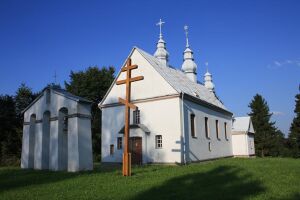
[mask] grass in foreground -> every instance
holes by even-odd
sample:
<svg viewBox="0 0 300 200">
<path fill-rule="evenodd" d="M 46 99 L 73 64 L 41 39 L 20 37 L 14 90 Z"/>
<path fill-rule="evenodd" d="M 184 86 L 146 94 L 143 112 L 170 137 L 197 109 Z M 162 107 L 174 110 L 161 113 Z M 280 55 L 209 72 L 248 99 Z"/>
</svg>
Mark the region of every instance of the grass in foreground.
<svg viewBox="0 0 300 200">
<path fill-rule="evenodd" d="M 11 167 L 5 168 L 0 168 L 0 199 L 152 199 L 206 199 L 210 200 L 215 199 L 228 199 L 232 200 L 243 199 L 300 199 L 300 160 L 292 159 L 275 158 L 237 159 L 232 158 L 182 166 L 151 166 L 133 167 L 133 177 L 122 177 L 121 172 L 121 166 L 117 167 L 108 167 L 96 165 L 94 171 L 77 173 L 55 172 L 43 171 L 23 170 Z"/>
</svg>

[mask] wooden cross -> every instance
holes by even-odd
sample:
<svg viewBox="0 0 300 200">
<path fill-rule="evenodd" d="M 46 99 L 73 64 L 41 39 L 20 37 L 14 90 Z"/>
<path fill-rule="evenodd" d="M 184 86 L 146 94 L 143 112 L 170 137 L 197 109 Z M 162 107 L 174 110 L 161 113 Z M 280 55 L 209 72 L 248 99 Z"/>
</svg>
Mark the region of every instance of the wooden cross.
<svg viewBox="0 0 300 200">
<path fill-rule="evenodd" d="M 126 84 L 126 99 L 119 98 L 120 103 L 125 105 L 125 122 L 124 139 L 123 162 L 123 176 L 131 176 L 131 155 L 129 152 L 129 144 L 130 128 L 129 130 L 130 122 L 130 108 L 132 109 L 136 109 L 138 108 L 134 104 L 130 103 L 131 93 L 131 82 L 140 81 L 138 80 L 142 80 L 145 78 L 143 76 L 139 76 L 132 78 L 131 75 L 131 70 L 136 69 L 139 67 L 136 65 L 131 65 L 131 59 L 129 58 L 126 63 L 126 66 L 121 69 L 121 72 L 126 72 L 126 78 L 125 80 L 121 80 L 116 82 L 117 85 Z"/>
</svg>

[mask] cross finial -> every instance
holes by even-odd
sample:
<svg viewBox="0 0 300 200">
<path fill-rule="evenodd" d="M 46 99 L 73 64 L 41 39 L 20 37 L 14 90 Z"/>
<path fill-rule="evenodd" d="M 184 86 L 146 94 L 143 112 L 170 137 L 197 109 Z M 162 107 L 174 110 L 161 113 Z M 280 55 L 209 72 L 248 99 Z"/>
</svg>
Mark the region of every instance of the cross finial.
<svg viewBox="0 0 300 200">
<path fill-rule="evenodd" d="M 186 47 L 188 48 L 189 47 L 188 36 L 188 26 L 186 25 L 185 24 L 184 29 L 186 37 Z"/>
<path fill-rule="evenodd" d="M 162 36 L 162 25 L 166 22 L 164 22 L 160 19 L 158 23 L 156 25 L 160 27 L 160 33 L 159 37 L 161 40 Z"/>
<path fill-rule="evenodd" d="M 54 83 L 56 86 L 57 82 L 57 78 L 56 69 L 54 72 L 54 77 L 53 75 L 54 79 Z"/>
<path fill-rule="evenodd" d="M 208 62 L 205 62 L 206 70 L 208 73 Z"/>
</svg>

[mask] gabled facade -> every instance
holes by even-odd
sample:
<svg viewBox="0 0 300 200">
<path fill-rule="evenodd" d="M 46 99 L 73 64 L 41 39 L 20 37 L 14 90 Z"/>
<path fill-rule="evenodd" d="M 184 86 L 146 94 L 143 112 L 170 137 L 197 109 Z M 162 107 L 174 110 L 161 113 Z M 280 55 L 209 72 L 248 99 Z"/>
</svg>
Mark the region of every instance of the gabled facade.
<svg viewBox="0 0 300 200">
<path fill-rule="evenodd" d="M 254 137 L 255 132 L 253 126 L 252 121 L 250 117 L 237 117 L 233 119 L 232 139 L 233 145 L 233 152 L 234 156 L 239 157 L 246 157 L 255 156 L 255 152 Z"/>
<path fill-rule="evenodd" d="M 90 101 L 71 94 L 64 90 L 54 87 L 46 87 L 38 97 L 23 111 L 24 117 L 21 163 L 21 168 L 42 169 L 47 169 L 55 171 L 62 170 L 68 171 L 93 170 L 91 130 L 91 102 Z"/>
<path fill-rule="evenodd" d="M 228 111 L 216 96 L 214 92 L 211 92 L 202 85 L 192 81 L 181 71 L 164 65 L 156 58 L 138 48 L 134 47 L 129 56 L 133 64 L 137 64 L 139 68 L 133 71 L 133 76 L 144 75 L 144 80 L 136 83 L 132 83 L 131 101 L 139 108 L 139 124 L 147 128 L 148 133 L 138 126 L 131 126 L 130 135 L 132 137 L 131 148 L 135 145 L 139 146 L 138 154 L 139 160 L 143 163 L 183 163 L 232 156 L 231 131 L 231 125 L 232 113 Z M 125 98 L 125 89 L 123 85 L 115 85 L 116 81 L 124 79 L 125 73 L 120 72 L 103 100 L 99 105 L 102 111 L 102 162 L 122 162 L 122 152 L 123 136 L 122 129 L 124 125 L 124 107 L 118 103 L 118 97 Z M 191 118 L 194 114 L 194 135 L 192 135 Z M 132 110 L 131 119 L 131 124 L 135 124 L 134 119 L 135 114 Z M 205 123 L 207 123 L 207 129 L 205 129 Z"/>
</svg>

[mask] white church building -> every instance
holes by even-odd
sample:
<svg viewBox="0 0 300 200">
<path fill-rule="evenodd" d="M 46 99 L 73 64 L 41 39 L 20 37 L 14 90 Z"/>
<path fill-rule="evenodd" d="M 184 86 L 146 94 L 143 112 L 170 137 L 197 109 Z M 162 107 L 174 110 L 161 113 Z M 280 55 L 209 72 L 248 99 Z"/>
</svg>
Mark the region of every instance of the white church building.
<svg viewBox="0 0 300 200">
<path fill-rule="evenodd" d="M 62 89 L 52 86 L 50 86 L 45 88 L 37 98 L 23 111 L 24 117 L 22 147 L 21 164 L 21 168 L 26 169 L 44 169 L 56 171 L 61 170 L 73 172 L 83 170 L 93 170 L 91 127 L 91 101 L 85 99 L 74 95 Z"/>
<path fill-rule="evenodd" d="M 243 142 L 233 142 L 235 137 L 232 133 L 233 114 L 224 105 L 216 94 L 212 80 L 212 75 L 207 71 L 204 76 L 204 85 L 197 80 L 197 65 L 194 60 L 193 54 L 186 36 L 186 47 L 183 54 L 183 61 L 181 69 L 173 68 L 168 61 L 169 55 L 166 49 L 166 45 L 161 32 L 161 26 L 163 22 L 160 21 L 160 34 L 155 53 L 152 55 L 136 47 L 133 48 L 125 62 L 129 57 L 132 61 L 132 64 L 138 65 L 138 69 L 132 70 L 132 77 L 140 76 L 144 76 L 144 80 L 132 83 L 131 92 L 131 102 L 137 106 L 139 110 L 131 110 L 130 141 L 129 147 L 132 155 L 132 164 L 155 163 L 185 163 L 201 161 L 225 157 L 230 157 L 235 156 L 235 145 L 240 149 L 246 149 L 249 147 Z M 124 106 L 118 102 L 118 97 L 125 98 L 125 85 L 116 85 L 116 81 L 125 79 L 125 72 L 120 71 L 103 99 L 99 104 L 99 107 L 102 111 L 102 152 L 101 156 L 102 162 L 114 162 L 118 163 L 122 162 L 122 158 L 124 138 Z M 244 151 L 246 156 L 251 156 L 254 152 L 254 145 L 252 151 Z M 187 36 L 187 26 L 185 28 Z M 250 131 L 254 133 L 254 129 Z"/>
</svg>

